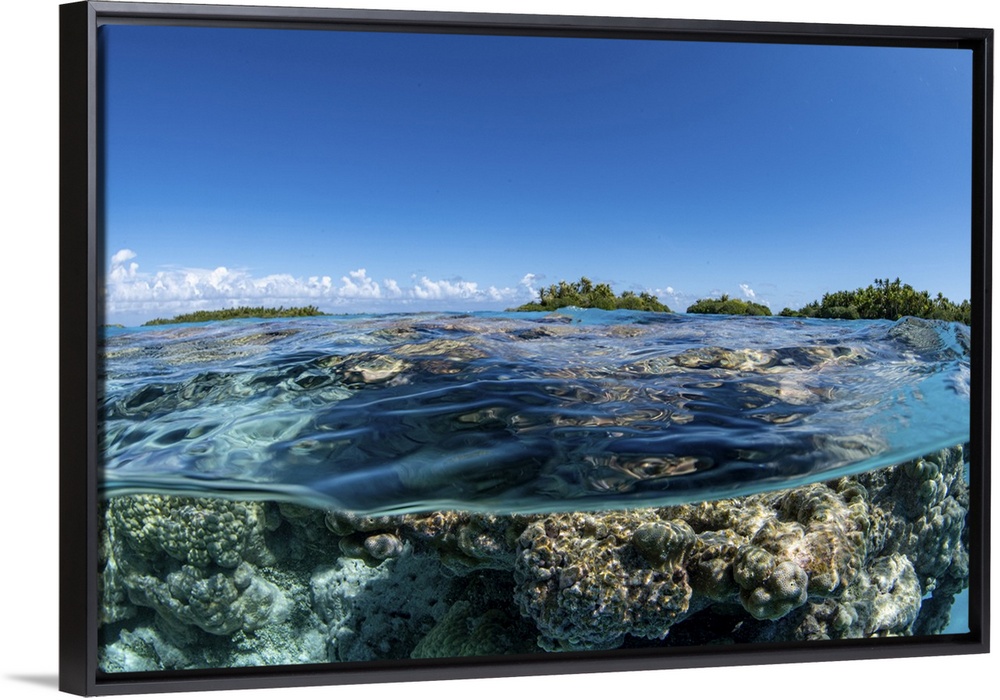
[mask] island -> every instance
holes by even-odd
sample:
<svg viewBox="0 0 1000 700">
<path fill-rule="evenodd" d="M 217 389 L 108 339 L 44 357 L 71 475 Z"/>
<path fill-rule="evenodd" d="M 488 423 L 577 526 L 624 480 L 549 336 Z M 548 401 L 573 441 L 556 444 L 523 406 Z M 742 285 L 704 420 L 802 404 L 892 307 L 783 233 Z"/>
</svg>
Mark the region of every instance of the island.
<svg viewBox="0 0 1000 700">
<path fill-rule="evenodd" d="M 588 277 L 582 277 L 578 282 L 569 283 L 564 280 L 557 285 L 552 285 L 539 291 L 539 301 L 525 304 L 508 311 L 554 311 L 565 307 L 594 308 L 609 310 L 621 309 L 643 311 L 670 312 L 669 308 L 658 300 L 656 296 L 644 291 L 638 294 L 631 291 L 625 291 L 617 297 L 610 286 L 604 283 L 594 284 Z"/>
<path fill-rule="evenodd" d="M 285 308 L 253 307 L 242 306 L 225 309 L 197 311 L 179 315 L 169 319 L 157 318 L 146 322 L 142 326 L 147 326 L 237 319 L 244 318 L 274 318 L 320 316 L 327 315 L 314 306 L 296 307 Z"/>
<path fill-rule="evenodd" d="M 892 281 L 885 279 L 876 279 L 873 285 L 851 291 L 841 291 L 825 294 L 821 300 L 813 302 L 797 310 L 785 308 L 778 315 L 793 317 L 855 319 L 885 319 L 894 321 L 906 316 L 935 320 L 956 321 L 971 326 L 971 306 L 968 299 L 956 304 L 939 293 L 934 298 L 926 291 L 916 291 L 911 285 L 902 283 L 899 277 Z"/>
<path fill-rule="evenodd" d="M 821 300 L 812 302 L 799 309 L 784 308 L 779 315 L 786 317 L 842 319 L 885 319 L 894 321 L 906 316 L 935 320 L 953 321 L 971 325 L 971 305 L 967 299 L 956 304 L 939 293 L 935 296 L 926 291 L 918 291 L 898 278 L 891 281 L 887 279 L 876 279 L 873 285 L 851 291 L 839 291 L 824 294 Z M 617 297 L 608 283 L 595 284 L 588 277 L 581 277 L 579 281 L 571 283 L 563 281 L 539 290 L 539 299 L 507 311 L 555 311 L 564 307 L 595 308 L 609 310 L 622 309 L 661 312 L 670 312 L 669 308 L 651 293 L 626 291 Z M 760 316 L 773 316 L 770 307 L 754 302 L 730 298 L 726 293 L 717 299 L 700 299 L 685 310 L 690 314 L 706 314 Z"/>
<path fill-rule="evenodd" d="M 730 299 L 727 294 L 723 294 L 719 299 L 700 299 L 694 304 L 687 308 L 687 313 L 708 314 L 742 315 L 749 316 L 771 316 L 771 310 L 765 305 L 738 299 Z"/>
</svg>

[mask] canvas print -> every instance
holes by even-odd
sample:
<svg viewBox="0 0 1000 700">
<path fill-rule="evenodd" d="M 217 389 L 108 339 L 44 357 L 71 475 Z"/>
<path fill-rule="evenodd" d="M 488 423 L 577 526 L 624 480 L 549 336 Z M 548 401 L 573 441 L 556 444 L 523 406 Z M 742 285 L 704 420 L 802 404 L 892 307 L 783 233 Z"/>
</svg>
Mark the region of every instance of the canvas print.
<svg viewBox="0 0 1000 700">
<path fill-rule="evenodd" d="M 101 237 L 99 670 L 108 673 L 514 655 L 934 635 L 967 632 L 970 401 L 971 51 L 947 49 L 109 24 L 100 28 Z"/>
</svg>

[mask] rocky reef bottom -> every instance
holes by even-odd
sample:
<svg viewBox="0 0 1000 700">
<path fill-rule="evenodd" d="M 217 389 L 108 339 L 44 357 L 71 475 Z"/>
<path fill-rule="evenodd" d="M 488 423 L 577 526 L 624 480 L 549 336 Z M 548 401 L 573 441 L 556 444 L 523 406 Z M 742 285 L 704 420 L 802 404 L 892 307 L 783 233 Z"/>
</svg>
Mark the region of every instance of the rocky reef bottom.
<svg viewBox="0 0 1000 700">
<path fill-rule="evenodd" d="M 838 480 L 739 498 L 663 508 L 535 515 L 498 515 L 456 512 L 370 517 L 273 502 L 246 502 L 149 494 L 110 498 L 101 516 L 99 668 L 106 673 L 443 657 L 939 634 L 947 627 L 954 598 L 968 583 L 966 520 L 969 499 L 962 445 L 909 462 Z"/>
</svg>

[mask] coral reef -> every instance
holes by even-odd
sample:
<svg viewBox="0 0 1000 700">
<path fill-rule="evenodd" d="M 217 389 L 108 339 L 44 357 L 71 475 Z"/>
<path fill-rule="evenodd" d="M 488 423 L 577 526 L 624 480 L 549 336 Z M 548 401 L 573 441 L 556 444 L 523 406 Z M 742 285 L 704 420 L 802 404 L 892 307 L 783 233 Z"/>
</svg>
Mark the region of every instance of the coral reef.
<svg viewBox="0 0 1000 700">
<path fill-rule="evenodd" d="M 445 657 L 644 646 L 853 638 L 940 633 L 946 626 L 952 602 L 969 581 L 965 520 L 969 502 L 962 445 L 906 463 L 832 481 L 727 500 L 658 508 L 598 512 L 513 515 L 444 512 L 378 517 L 316 510 L 296 505 L 146 495 L 111 498 L 102 517 L 101 563 L 102 668 L 113 671 L 251 664 Z"/>
</svg>

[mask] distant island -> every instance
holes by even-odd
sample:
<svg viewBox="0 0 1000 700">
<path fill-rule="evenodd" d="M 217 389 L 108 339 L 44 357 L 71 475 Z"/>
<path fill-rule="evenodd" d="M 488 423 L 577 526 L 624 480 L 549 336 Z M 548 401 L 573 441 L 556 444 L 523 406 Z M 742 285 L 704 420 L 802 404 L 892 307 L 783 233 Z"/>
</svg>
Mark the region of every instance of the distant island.
<svg viewBox="0 0 1000 700">
<path fill-rule="evenodd" d="M 594 308 L 606 310 L 622 309 L 644 311 L 670 312 L 669 308 L 648 292 L 635 293 L 627 290 L 617 297 L 609 285 L 603 283 L 595 285 L 588 277 L 581 277 L 579 281 L 572 284 L 561 280 L 558 285 L 552 285 L 539 291 L 539 301 L 525 304 L 508 311 L 555 311 L 563 307 Z"/>
<path fill-rule="evenodd" d="M 723 294 L 719 299 L 700 299 L 694 304 L 687 308 L 687 313 L 739 315 L 754 316 L 772 316 L 771 310 L 767 306 L 752 302 L 736 299 L 730 299 L 727 294 Z"/>
<path fill-rule="evenodd" d="M 198 311 L 179 315 L 169 319 L 157 318 L 146 322 L 142 326 L 149 326 L 182 323 L 187 323 L 248 318 L 273 318 L 319 316 L 327 315 L 314 306 L 269 308 L 265 307 L 242 307 L 214 310 Z"/>
<path fill-rule="evenodd" d="M 785 307 L 779 315 L 785 317 L 846 319 L 886 319 L 894 321 L 906 316 L 936 320 L 955 321 L 971 326 L 971 306 L 968 299 L 956 304 L 939 293 L 934 298 L 927 291 L 918 291 L 898 278 L 892 281 L 888 279 L 875 279 L 874 285 L 850 291 L 841 291 L 824 294 L 823 298 L 796 310 Z M 617 297 L 608 284 L 594 284 L 588 277 L 583 277 L 576 283 L 561 281 L 539 291 L 539 301 L 525 304 L 508 311 L 554 311 L 566 307 L 639 310 L 644 311 L 670 312 L 669 308 L 648 292 L 635 293 L 627 290 Z M 766 305 L 738 299 L 732 299 L 724 293 L 719 299 L 700 299 L 686 309 L 687 313 L 759 316 L 771 316 L 772 312 Z"/>
<path fill-rule="evenodd" d="M 905 316 L 959 322 L 971 326 L 971 305 L 968 299 L 956 304 L 939 293 L 933 297 L 927 291 L 918 291 L 898 278 L 892 281 L 888 279 L 876 279 L 874 284 L 851 291 L 841 291 L 824 294 L 822 298 L 799 309 L 784 308 L 779 315 L 785 317 L 844 319 L 880 319 L 897 320 Z M 594 284 L 587 276 L 576 282 L 563 281 L 538 291 L 539 300 L 507 310 L 517 312 L 545 311 L 551 312 L 568 307 L 661 312 L 672 312 L 657 297 L 647 292 L 624 291 L 617 296 L 607 283 Z M 158 318 L 145 322 L 145 326 L 251 318 L 274 318 L 327 316 L 316 307 L 311 305 L 302 307 L 242 307 L 191 312 L 167 319 Z M 713 314 L 759 316 L 771 316 L 772 312 L 766 305 L 739 299 L 732 299 L 724 293 L 719 299 L 700 299 L 685 310 L 690 314 Z"/>
<path fill-rule="evenodd" d="M 897 278 L 892 281 L 888 279 L 876 279 L 874 284 L 851 291 L 842 291 L 824 294 L 822 300 L 813 302 L 798 310 L 786 308 L 780 312 L 780 316 L 818 318 L 863 319 L 879 319 L 898 320 L 904 316 L 910 316 L 928 319 L 960 322 L 971 326 L 971 306 L 968 299 L 956 304 L 939 293 L 934 298 L 926 291 L 917 291 Z"/>
</svg>

